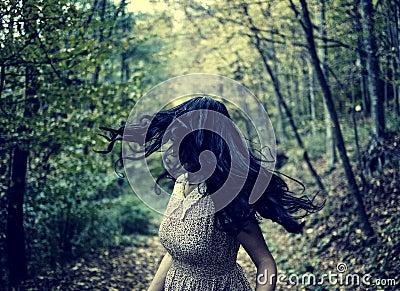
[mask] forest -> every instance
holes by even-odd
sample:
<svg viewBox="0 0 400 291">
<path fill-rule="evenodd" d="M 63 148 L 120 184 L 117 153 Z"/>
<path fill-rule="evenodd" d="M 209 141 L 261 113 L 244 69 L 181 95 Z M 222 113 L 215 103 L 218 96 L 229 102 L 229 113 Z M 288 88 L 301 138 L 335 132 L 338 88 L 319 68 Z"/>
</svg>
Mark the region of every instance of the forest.
<svg viewBox="0 0 400 291">
<path fill-rule="evenodd" d="M 98 128 L 104 126 L 117 128 L 124 124 L 137 101 L 153 87 L 170 78 L 191 73 L 203 73 L 221 75 L 239 82 L 254 93 L 270 116 L 275 132 L 278 156 L 277 170 L 299 180 L 306 186 L 305 193 L 325 201 L 324 209 L 305 218 L 303 234 L 289 234 L 277 224 L 264 220 L 261 225 L 265 239 L 277 263 L 279 273 L 287 276 L 306 274 L 309 280 L 278 284 L 276 290 L 398 290 L 400 285 L 400 117 L 400 0 L 202 0 L 179 1 L 157 0 L 2 0 L 0 6 L 0 290 L 147 290 L 164 252 L 157 238 L 158 226 L 161 216 L 143 203 L 120 173 L 123 172 L 118 145 L 106 156 L 95 151 L 108 148 Z M 240 250 L 239 261 L 249 278 L 255 278 L 255 269 L 247 254 Z M 333 281 L 311 282 L 309 274 L 321 278 L 332 273 L 337 275 Z M 350 282 L 338 280 L 347 274 L 370 279 Z"/>
</svg>

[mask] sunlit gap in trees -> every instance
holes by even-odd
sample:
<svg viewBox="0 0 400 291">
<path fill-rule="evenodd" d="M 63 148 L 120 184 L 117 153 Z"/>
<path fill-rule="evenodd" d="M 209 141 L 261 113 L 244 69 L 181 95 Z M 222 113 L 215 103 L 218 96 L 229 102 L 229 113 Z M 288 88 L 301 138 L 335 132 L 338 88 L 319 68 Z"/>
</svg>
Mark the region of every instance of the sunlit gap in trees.
<svg viewBox="0 0 400 291">
<path fill-rule="evenodd" d="M 152 14 L 158 11 L 165 10 L 173 6 L 174 2 L 174 1 L 166 3 L 166 1 L 158 0 L 141 0 L 139 1 L 128 1 L 127 7 L 128 11 L 133 12 L 139 12 Z M 211 0 L 213 1 L 197 1 L 197 4 L 200 4 L 206 7 L 210 5 L 216 1 Z M 179 17 L 183 17 L 183 12 L 181 11 L 175 11 L 181 16 Z M 118 0 L 113 1 L 118 2 Z"/>
</svg>

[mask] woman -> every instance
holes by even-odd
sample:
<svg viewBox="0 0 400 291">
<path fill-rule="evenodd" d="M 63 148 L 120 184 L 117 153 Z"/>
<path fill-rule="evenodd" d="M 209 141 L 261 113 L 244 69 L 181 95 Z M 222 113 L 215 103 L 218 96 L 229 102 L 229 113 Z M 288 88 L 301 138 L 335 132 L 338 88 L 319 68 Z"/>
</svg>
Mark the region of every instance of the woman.
<svg viewBox="0 0 400 291">
<path fill-rule="evenodd" d="M 139 123 L 127 125 L 114 133 L 110 149 L 116 140 L 120 140 L 123 132 L 126 140 L 144 145 L 146 157 L 166 146 L 164 161 L 168 161 L 166 171 L 157 179 L 171 178 L 176 182 L 159 231 L 160 241 L 167 251 L 148 290 L 198 291 L 213 290 L 251 290 L 250 285 L 236 259 L 240 244 L 246 250 L 257 268 L 257 277 L 268 275 L 256 282 L 256 290 L 275 290 L 277 269 L 274 259 L 267 247 L 258 223 L 260 216 L 281 224 L 289 232 L 300 233 L 303 226 L 292 216 L 300 211 L 304 211 L 303 217 L 309 213 L 320 210 L 323 205 L 316 205 L 305 196 L 299 198 L 292 196 L 286 184 L 274 171 L 266 169 L 263 165 L 263 160 L 251 151 L 235 126 L 224 104 L 208 96 L 199 96 L 170 109 L 160 111 L 153 116 L 145 116 Z M 251 204 L 249 199 L 255 192 L 259 192 L 257 201 Z"/>
</svg>

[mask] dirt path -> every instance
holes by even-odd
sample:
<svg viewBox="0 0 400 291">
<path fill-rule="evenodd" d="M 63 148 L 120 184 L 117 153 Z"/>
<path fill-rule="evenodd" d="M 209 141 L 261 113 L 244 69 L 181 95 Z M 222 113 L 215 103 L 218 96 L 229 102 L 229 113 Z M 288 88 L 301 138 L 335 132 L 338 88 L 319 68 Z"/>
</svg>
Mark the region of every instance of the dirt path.
<svg viewBox="0 0 400 291">
<path fill-rule="evenodd" d="M 147 290 L 160 261 L 164 254 L 164 250 L 160 244 L 157 236 L 149 237 L 148 241 L 137 247 L 129 247 L 106 250 L 99 251 L 68 265 L 64 269 L 57 271 L 51 271 L 46 274 L 25 282 L 21 287 L 20 290 L 42 291 L 47 290 L 106 290 L 110 291 L 119 290 Z M 241 248 L 239 252 L 238 261 L 245 271 L 248 278 L 255 278 L 255 268 L 246 252 Z"/>
</svg>

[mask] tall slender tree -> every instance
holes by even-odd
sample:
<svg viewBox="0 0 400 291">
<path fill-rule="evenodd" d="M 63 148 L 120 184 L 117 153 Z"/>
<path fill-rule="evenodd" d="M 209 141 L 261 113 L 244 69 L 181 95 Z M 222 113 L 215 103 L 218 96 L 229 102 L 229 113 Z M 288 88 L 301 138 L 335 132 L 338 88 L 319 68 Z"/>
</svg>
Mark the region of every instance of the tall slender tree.
<svg viewBox="0 0 400 291">
<path fill-rule="evenodd" d="M 101 73 L 97 68 L 98 64 L 102 65 L 114 57 L 110 52 L 120 50 L 109 33 L 115 23 L 115 17 L 110 17 L 111 11 L 118 17 L 118 8 L 110 1 L 105 8 L 102 42 L 93 39 L 93 31 L 99 31 L 97 11 L 90 5 L 63 0 L 36 1 L 30 0 L 10 1 L 6 0 L 0 7 L 2 31 L 0 33 L 1 48 L 0 53 L 1 78 L 0 83 L 0 117 L 1 139 L 0 148 L 1 156 L 8 152 L 9 160 L 6 175 L 0 176 L 1 188 L 6 191 L 7 200 L 6 227 L 1 225 L 0 248 L 6 247 L 5 256 L 0 261 L 2 269 L 7 263 L 9 284 L 14 288 L 25 278 L 29 270 L 27 266 L 33 243 L 26 228 L 27 222 L 26 216 L 27 208 L 32 211 L 32 205 L 36 194 L 47 190 L 46 197 L 51 196 L 54 200 L 58 194 L 55 185 L 46 185 L 44 177 L 52 170 L 60 176 L 67 175 L 64 166 L 61 170 L 55 166 L 60 159 L 60 152 L 78 156 L 83 152 L 86 156 L 93 142 L 90 133 L 95 122 L 109 118 L 113 114 L 103 114 L 103 110 L 109 110 L 109 103 L 113 100 L 113 113 L 118 114 L 123 108 L 114 97 L 117 90 L 123 91 L 126 87 L 112 84 L 99 77 L 91 78 L 96 72 Z M 61 231 L 66 240 L 56 246 L 68 252 L 72 252 L 71 233 L 67 227 L 72 219 L 68 208 L 66 221 Z M 57 162 L 49 166 L 49 160 L 53 158 Z M 3 179 L 10 176 L 10 182 L 6 184 Z M 130 89 L 134 90 L 135 86 L 130 83 Z M 8 285 L 0 282 L 1 287 Z M 79 171 L 79 164 L 74 171 Z M 29 248 L 24 247 L 29 242 Z"/>
<path fill-rule="evenodd" d="M 322 41 L 322 45 L 320 46 L 319 53 L 320 58 L 321 62 L 321 67 L 325 77 L 327 83 L 329 84 L 329 73 L 327 61 L 328 57 L 328 44 L 327 40 L 326 19 L 326 0 L 320 0 L 319 25 L 320 36 Z M 330 118 L 329 111 L 324 98 L 324 117 L 326 132 L 326 152 L 328 168 L 332 168 L 336 162 L 337 158 L 335 148 L 335 138 L 333 124 Z"/>
<path fill-rule="evenodd" d="M 374 132 L 377 137 L 383 137 L 385 130 L 384 105 L 384 87 L 383 82 L 380 76 L 380 67 L 378 54 L 378 50 L 375 33 L 375 11 L 372 0 L 361 0 L 362 22 L 363 31 L 364 47 L 366 54 L 366 59 L 368 75 L 368 89 L 371 102 L 371 111 L 373 122 L 373 128 Z"/>
<path fill-rule="evenodd" d="M 313 28 L 306 0 L 300 0 L 301 8 L 301 13 L 293 2 L 294 1 L 290 0 L 292 10 L 293 10 L 303 29 L 306 37 L 308 48 L 315 71 L 320 85 L 322 89 L 326 104 L 328 108 L 331 119 L 334 125 L 337 142 L 337 146 L 342 162 L 344 168 L 348 186 L 355 200 L 357 207 L 362 228 L 367 235 L 372 236 L 374 232 L 369 221 L 361 194 L 358 188 L 354 173 L 349 160 L 339 121 L 333 100 L 331 91 L 325 78 L 317 52 L 315 41 Z"/>
<path fill-rule="evenodd" d="M 361 16 L 359 9 L 360 4 L 360 0 L 356 0 L 349 16 L 353 23 L 354 30 L 357 34 L 357 40 L 356 44 L 357 54 L 357 63 L 360 68 L 360 88 L 362 99 L 363 109 L 363 113 L 365 117 L 369 118 L 371 115 L 371 102 L 369 93 L 368 88 L 368 74 L 366 57 L 366 53 L 364 49 L 364 43 L 363 30 Z"/>
<path fill-rule="evenodd" d="M 12 185 L 7 192 L 8 203 L 7 224 L 7 232 L 6 234 L 8 259 L 9 281 L 12 287 L 17 286 L 28 275 L 25 245 L 25 233 L 23 223 L 23 205 L 26 188 L 26 177 L 28 165 L 29 149 L 28 143 L 14 143 L 12 150 L 12 157 L 10 167 Z M 39 88 L 38 71 L 35 65 L 30 62 L 26 62 L 24 68 L 24 99 L 27 100 L 24 107 L 18 106 L 24 118 L 29 119 L 39 111 L 39 103 L 36 97 L 37 91 Z M 22 1 L 21 16 L 24 20 L 23 32 L 29 36 L 29 40 L 36 42 L 38 37 L 39 13 L 39 9 L 36 5 L 32 5 L 27 0 Z M 22 133 L 27 132 L 27 128 L 23 123 L 17 127 L 17 132 Z"/>
<path fill-rule="evenodd" d="M 259 53 L 265 67 L 269 75 L 274 87 L 275 93 L 279 101 L 280 105 L 284 110 L 289 120 L 289 123 L 294 133 L 296 141 L 303 152 L 303 158 L 306 163 L 311 174 L 315 180 L 318 186 L 322 192 L 326 192 L 325 187 L 320 177 L 314 168 L 308 154 L 301 137 L 300 136 L 297 127 L 294 122 L 293 116 L 283 97 L 276 73 L 268 62 L 268 58 L 270 55 L 265 49 L 265 44 L 262 43 L 260 35 L 257 33 L 260 31 L 255 25 L 253 20 L 249 14 L 248 10 L 246 5 L 242 5 L 243 12 L 247 23 L 250 29 L 254 34 L 250 35 L 254 42 L 255 47 Z"/>
</svg>

